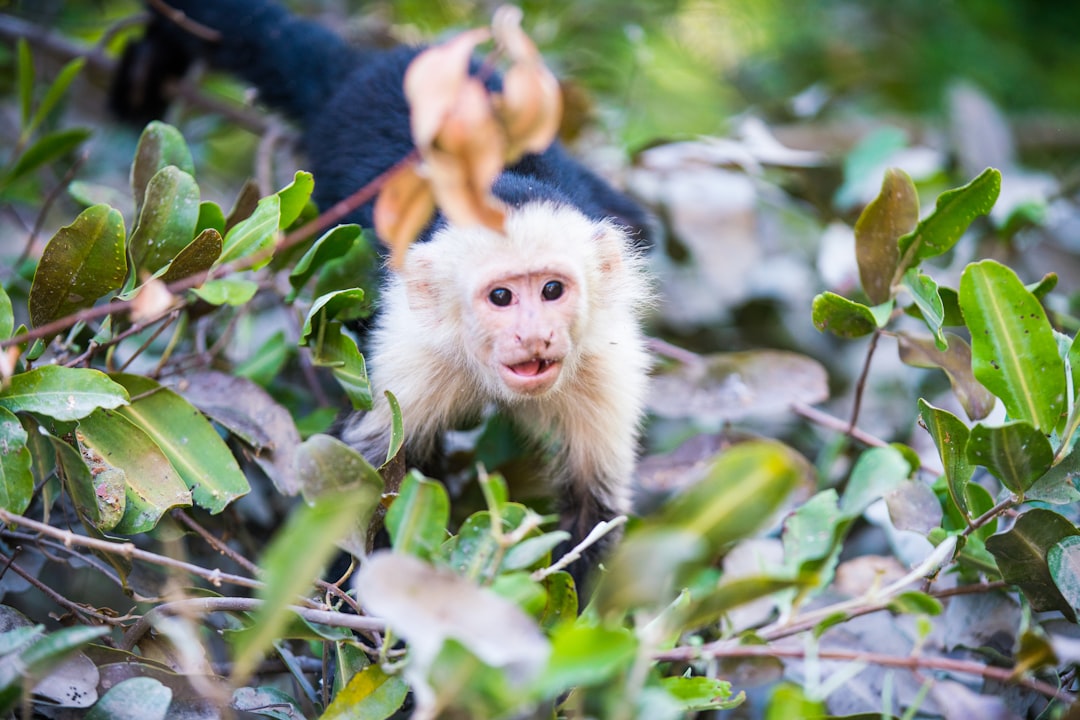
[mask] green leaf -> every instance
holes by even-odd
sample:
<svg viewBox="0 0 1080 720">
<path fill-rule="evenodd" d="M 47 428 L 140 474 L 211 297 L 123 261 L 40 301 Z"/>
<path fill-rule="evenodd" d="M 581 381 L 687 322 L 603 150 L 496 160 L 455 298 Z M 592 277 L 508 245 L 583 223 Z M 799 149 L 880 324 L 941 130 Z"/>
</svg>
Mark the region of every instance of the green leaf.
<svg viewBox="0 0 1080 720">
<path fill-rule="evenodd" d="M 192 243 L 199 214 L 199 189 L 192 176 L 170 164 L 158 171 L 150 180 L 145 190 L 145 198 L 137 224 L 130 240 L 129 247 L 135 265 L 141 273 L 153 274 L 173 260 L 178 254 Z"/>
<path fill-rule="evenodd" d="M 191 154 L 181 133 L 173 126 L 157 121 L 152 121 L 144 129 L 140 136 L 131 170 L 131 185 L 137 211 L 141 211 L 147 186 L 152 178 L 163 168 L 172 165 L 191 176 L 196 174 Z"/>
<path fill-rule="evenodd" d="M 293 289 L 285 300 L 292 302 L 299 291 L 315 273 L 319 272 L 328 261 L 345 255 L 355 243 L 362 231 L 358 225 L 350 224 L 336 226 L 317 239 L 296 263 L 289 276 L 289 281 Z"/>
<path fill-rule="evenodd" d="M 339 322 L 328 322 L 317 346 L 313 349 L 312 362 L 317 366 L 330 367 L 333 375 L 348 397 L 354 410 L 370 410 L 372 406 L 372 394 L 364 360 L 353 338 L 343 333 Z"/>
<path fill-rule="evenodd" d="M 997 169 L 989 168 L 965 186 L 944 192 L 938 198 L 933 213 L 921 220 L 915 230 L 901 237 L 898 242 L 901 258 L 899 269 L 904 272 L 918 265 L 922 260 L 942 254 L 951 249 L 977 217 L 989 213 L 997 199 L 1001 185 L 1001 174 Z"/>
<path fill-rule="evenodd" d="M 1004 580 L 1008 583 L 1019 587 L 1034 609 L 1040 612 L 1056 610 L 1061 612 L 1072 622 L 1076 622 L 1076 616 L 1070 604 L 1062 595 L 1055 582 L 1047 563 L 1048 551 L 1066 538 L 1080 535 L 1076 527 L 1058 513 L 1036 507 L 1021 515 L 1009 531 L 987 538 L 985 545 L 994 558 Z"/>
<path fill-rule="evenodd" d="M 936 616 L 943 612 L 943 605 L 941 601 L 934 597 L 925 593 L 916 591 L 907 591 L 898 595 L 891 600 L 888 607 L 891 612 L 901 614 L 922 614 Z"/>
<path fill-rule="evenodd" d="M 31 456 L 27 444 L 27 433 L 17 417 L 7 410 L 0 408 L 0 507 L 17 515 L 21 515 L 28 507 L 33 495 L 34 479 L 31 470 Z"/>
<path fill-rule="evenodd" d="M 748 536 L 770 520 L 792 491 L 807 479 L 808 465 L 794 451 L 778 442 L 766 441 L 751 441 L 736 445 L 723 452 L 713 461 L 702 479 L 669 502 L 659 515 L 658 521 L 661 525 L 704 537 L 714 551 L 734 541 Z"/>
<path fill-rule="evenodd" d="M 285 331 L 279 331 L 265 341 L 248 359 L 238 364 L 234 369 L 234 373 L 239 376 L 245 377 L 261 386 L 266 387 L 277 377 L 291 353 L 294 346 L 286 340 Z"/>
<path fill-rule="evenodd" d="M 31 412 L 50 417 L 60 421 L 73 421 L 85 417 L 98 408 L 115 408 L 129 402 L 128 392 L 97 370 L 81 368 L 69 368 L 53 365 L 46 365 L 12 377 L 7 387 L 0 391 L 0 406 L 12 412 Z"/>
<path fill-rule="evenodd" d="M 201 299 L 215 306 L 225 305 L 236 306 L 244 305 L 254 297 L 259 288 L 258 284 L 252 281 L 238 278 L 223 278 L 209 281 L 191 291 Z"/>
<path fill-rule="evenodd" d="M 118 683 L 109 689 L 85 716 L 85 720 L 165 720 L 168 716 L 169 707 L 172 701 L 173 691 L 167 686 L 152 677 L 132 677 Z"/>
<path fill-rule="evenodd" d="M 1075 448 L 1067 455 L 1052 467 L 1029 488 L 1025 494 L 1025 498 L 1030 501 L 1040 501 L 1052 504 L 1066 505 L 1080 501 L 1080 449 Z"/>
<path fill-rule="evenodd" d="M 398 454 L 404 443 L 404 433 L 403 420 L 400 406 L 396 398 L 389 390 L 384 392 L 384 396 L 387 400 L 391 413 L 391 430 L 386 462 L 388 463 Z"/>
<path fill-rule="evenodd" d="M 909 176 L 901 169 L 891 168 L 886 171 L 880 193 L 863 211 L 855 225 L 856 254 L 862 287 L 873 304 L 881 304 L 893 297 L 892 285 L 899 260 L 898 239 L 912 230 L 918 221 L 919 205 L 917 191 Z"/>
<path fill-rule="evenodd" d="M 201 232 L 169 262 L 166 270 L 161 276 L 162 282 L 169 283 L 208 271 L 220 257 L 223 245 L 222 238 L 217 229 L 207 228 Z"/>
<path fill-rule="evenodd" d="M 409 691 L 409 686 L 400 675 L 389 675 L 378 665 L 370 665 L 354 676 L 337 695 L 321 717 L 321 720 L 382 720 L 388 718 L 400 709 Z"/>
<path fill-rule="evenodd" d="M 1075 614 L 1080 614 L 1080 535 L 1071 535 L 1063 538 L 1048 549 L 1047 556 L 1048 568 L 1056 586 Z"/>
<path fill-rule="evenodd" d="M 868 306 L 853 301 L 831 292 L 826 292 L 815 296 L 812 307 L 812 320 L 816 328 L 823 332 L 827 330 L 842 338 L 854 338 L 868 335 L 878 328 L 877 318 Z"/>
<path fill-rule="evenodd" d="M 223 511 L 233 500 L 249 492 L 250 486 L 232 453 L 210 422 L 189 402 L 173 391 L 144 376 L 119 373 L 110 377 L 125 388 L 134 401 L 117 411 L 149 436 L 164 454 L 191 491 L 195 503 L 213 514 Z"/>
<path fill-rule="evenodd" d="M 321 324 L 329 320 L 334 320 L 342 313 L 347 313 L 350 306 L 362 301 L 364 297 L 364 291 L 359 288 L 350 288 L 350 289 L 335 291 L 321 296 L 313 302 L 302 327 L 299 344 L 306 347 L 311 341 L 313 333 L 318 333 L 321 329 Z"/>
<path fill-rule="evenodd" d="M 54 79 L 47 89 L 41 101 L 29 122 L 24 128 L 23 132 L 28 134 L 45 120 L 66 92 L 86 62 L 86 58 L 79 57 L 70 61 L 56 74 Z"/>
<path fill-rule="evenodd" d="M 962 338 L 952 333 L 943 333 L 949 347 L 942 352 L 935 341 L 903 332 L 896 335 L 900 360 L 913 367 L 942 369 L 949 379 L 953 392 L 969 417 L 974 420 L 985 418 L 993 409 L 997 399 L 977 380 L 973 372 L 971 348 Z"/>
<path fill-rule="evenodd" d="M 357 508 L 354 515 L 352 531 L 348 538 L 342 533 L 342 545 L 359 558 L 366 554 L 368 526 L 374 513 L 379 506 L 384 488 L 384 480 L 358 451 L 333 437 L 316 433 L 297 447 L 294 463 L 299 479 L 302 493 L 310 503 L 322 496 L 348 492 L 357 497 Z"/>
<path fill-rule="evenodd" d="M 1022 496 L 1031 485 L 1051 467 L 1055 453 L 1047 437 L 1026 421 L 1013 421 L 997 427 L 988 427 L 977 423 L 971 430 L 967 445 L 968 462 L 985 467 L 1012 492 Z"/>
<path fill-rule="evenodd" d="M 688 605 L 676 615 L 680 627 L 685 630 L 693 629 L 711 625 L 733 609 L 764 597 L 772 596 L 798 585 L 798 581 L 792 578 L 773 577 L 764 575 L 723 579 L 717 586 L 702 596 L 694 597 Z"/>
<path fill-rule="evenodd" d="M 573 687 L 587 687 L 601 683 L 628 669 L 636 654 L 638 641 L 628 629 L 619 628 L 592 627 L 571 622 L 557 628 L 552 635 L 552 651 L 547 668 L 539 682 L 540 691 L 544 697 L 554 697 Z"/>
<path fill-rule="evenodd" d="M 196 227 L 197 232 L 201 233 L 207 230 L 214 230 L 221 236 L 225 231 L 225 218 L 224 213 L 220 206 L 216 203 L 203 200 L 200 204 L 198 221 Z"/>
<path fill-rule="evenodd" d="M 14 314 L 11 299 L 3 287 L 0 287 L 0 340 L 10 339 L 14 330 Z"/>
<path fill-rule="evenodd" d="M 26 130 L 31 116 L 34 82 L 34 69 L 32 56 L 26 38 L 20 37 L 17 44 L 17 54 L 16 59 L 20 113 L 20 126 L 24 134 L 28 134 Z"/>
<path fill-rule="evenodd" d="M 730 682 L 712 678 L 699 676 L 674 676 L 661 678 L 661 683 L 666 691 L 677 700 L 684 712 L 696 712 L 714 709 L 731 709 L 745 701 L 745 694 L 741 692 L 733 698 Z"/>
<path fill-rule="evenodd" d="M 969 432 L 967 426 L 956 417 L 947 411 L 934 407 L 921 398 L 918 402 L 920 418 L 933 439 L 943 466 L 949 493 L 956 507 L 967 516 L 969 514 L 965 489 L 973 474 L 975 468 L 968 462 L 967 447 Z"/>
<path fill-rule="evenodd" d="M 251 269 L 257 269 L 265 265 L 271 260 L 280 218 L 280 197 L 275 194 L 261 199 L 251 215 L 231 228 L 225 236 L 223 250 L 217 264 L 224 265 L 241 258 L 256 256 L 263 256 Z"/>
<path fill-rule="evenodd" d="M 280 200 L 280 209 L 279 228 L 284 229 L 291 225 L 300 215 L 311 196 L 314 186 L 314 181 L 311 173 L 304 171 L 297 171 L 292 182 L 277 192 Z"/>
<path fill-rule="evenodd" d="M 844 158 L 843 167 L 844 182 L 835 195 L 835 202 L 839 207 L 847 208 L 859 201 L 863 181 L 884 164 L 898 151 L 908 145 L 906 132 L 898 128 L 886 126 L 867 133 Z"/>
<path fill-rule="evenodd" d="M 333 492 L 318 498 L 310 505 L 301 505 L 291 514 L 285 526 L 275 535 L 261 560 L 265 585 L 257 591 L 263 603 L 255 613 L 249 630 L 238 635 L 232 677 L 234 684 L 242 684 L 250 674 L 261 655 L 279 636 L 280 630 L 286 626 L 291 616 L 288 606 L 308 591 L 313 581 L 319 577 L 335 550 L 335 543 L 349 532 L 368 500 L 364 493 L 348 492 Z"/>
<path fill-rule="evenodd" d="M 115 411 L 98 410 L 81 420 L 76 434 L 80 442 L 103 467 L 112 467 L 123 471 L 126 479 L 126 504 L 121 521 L 113 528 L 119 534 L 137 534 L 153 529 L 164 513 L 175 506 L 191 506 L 191 494 L 183 480 L 153 440 L 137 426 Z"/>
<path fill-rule="evenodd" d="M 1064 363 L 1059 354 L 1053 331 L 1039 302 L 1023 285 L 1011 269 L 992 260 L 967 265 L 962 275 L 960 291 L 961 306 L 972 337 L 973 369 L 976 378 L 1003 402 L 1011 419 L 1028 421 L 1044 434 L 1053 431 L 1057 425 L 1064 407 L 1065 386 Z"/>
<path fill-rule="evenodd" d="M 29 173 L 38 168 L 62 157 L 73 150 L 85 141 L 93 133 L 89 130 L 84 128 L 69 128 L 48 133 L 40 137 L 28 148 L 21 154 L 7 175 L 8 181 L 13 181 Z"/>
<path fill-rule="evenodd" d="M 546 557 L 561 543 L 570 539 L 570 533 L 563 531 L 553 531 L 534 537 L 528 538 L 515 545 L 508 550 L 500 567 L 504 570 L 528 569 Z"/>
<path fill-rule="evenodd" d="M 942 326 L 944 322 L 944 307 L 938 292 L 938 288 L 936 282 L 916 268 L 911 268 L 902 276 L 902 286 L 907 289 L 920 311 L 920 315 L 929 329 L 934 335 L 938 351 L 943 351 L 947 349 L 948 343 L 942 331 Z"/>
<path fill-rule="evenodd" d="M 903 454 L 893 447 L 875 447 L 864 451 L 857 460 L 839 504 L 839 510 L 842 517 L 852 519 L 860 516 L 871 504 L 896 488 L 911 475 L 912 469 Z"/>
<path fill-rule="evenodd" d="M 385 522 L 394 549 L 399 552 L 416 555 L 422 558 L 429 558 L 435 553 L 446 537 L 449 514 L 449 499 L 443 484 L 426 479 L 413 469 L 405 476 L 398 495 L 388 509 Z"/>
<path fill-rule="evenodd" d="M 240 687 L 233 692 L 231 709 L 278 720 L 307 720 L 307 716 L 303 713 L 298 702 L 284 692 L 276 688 L 268 686 L 260 687 Z M 338 644 L 339 648 L 348 647 Z"/>
<path fill-rule="evenodd" d="M 782 539 L 786 564 L 797 570 L 807 563 L 814 563 L 814 571 L 818 571 L 823 565 L 822 561 L 833 555 L 841 538 L 838 529 L 844 519 L 839 510 L 838 496 L 834 489 L 830 488 L 819 492 L 798 507 L 784 521 Z"/>
<path fill-rule="evenodd" d="M 105 528 L 95 486 L 95 481 L 86 462 L 78 450 L 58 438 L 48 435 L 48 439 L 55 453 L 58 467 L 65 482 L 66 489 L 81 516 L 94 526 L 102 530 L 112 530 L 111 526 Z"/>
<path fill-rule="evenodd" d="M 124 247 L 124 228 L 123 219 L 119 212 L 105 205 L 97 205 L 83 211 L 71 225 L 61 228 L 46 245 L 34 276 L 29 298 L 29 311 L 32 324 L 37 327 L 92 305 L 103 295 L 120 287 L 127 272 L 127 263 Z"/>
</svg>

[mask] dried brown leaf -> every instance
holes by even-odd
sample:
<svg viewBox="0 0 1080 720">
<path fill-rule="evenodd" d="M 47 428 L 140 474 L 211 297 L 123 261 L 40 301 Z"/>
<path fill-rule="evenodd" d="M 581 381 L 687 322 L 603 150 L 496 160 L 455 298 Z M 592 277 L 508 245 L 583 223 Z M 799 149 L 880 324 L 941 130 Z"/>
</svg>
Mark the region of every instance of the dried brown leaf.
<svg viewBox="0 0 1080 720">
<path fill-rule="evenodd" d="M 405 94 L 411 108 L 411 128 L 414 141 L 422 153 L 432 144 L 443 126 L 447 116 L 458 103 L 462 86 L 470 79 L 469 72 L 470 59 L 476 46 L 490 37 L 489 31 L 484 27 L 468 31 L 445 43 L 428 49 L 418 55 L 410 64 L 405 74 L 404 85 Z"/>
<path fill-rule="evenodd" d="M 520 27 L 521 9 L 503 5 L 496 11 L 493 21 L 493 33 L 497 42 L 512 61 L 512 65 L 504 75 L 503 92 L 498 101 L 498 114 L 508 140 L 505 161 L 512 162 L 526 152 L 542 152 L 554 141 L 560 126 L 562 111 L 562 97 L 558 81 L 545 65 L 535 45 Z"/>
<path fill-rule="evenodd" d="M 374 207 L 374 222 L 377 235 L 390 251 L 390 263 L 395 268 L 401 268 L 405 252 L 419 233 L 430 221 L 435 208 L 435 198 L 427 179 L 421 176 L 414 166 L 408 165 L 401 168 L 391 176 L 380 191 Z"/>
<path fill-rule="evenodd" d="M 133 322 L 138 323 L 156 319 L 174 305 L 176 298 L 168 289 L 163 281 L 153 277 L 145 284 L 134 298 L 132 302 L 130 317 Z"/>
</svg>

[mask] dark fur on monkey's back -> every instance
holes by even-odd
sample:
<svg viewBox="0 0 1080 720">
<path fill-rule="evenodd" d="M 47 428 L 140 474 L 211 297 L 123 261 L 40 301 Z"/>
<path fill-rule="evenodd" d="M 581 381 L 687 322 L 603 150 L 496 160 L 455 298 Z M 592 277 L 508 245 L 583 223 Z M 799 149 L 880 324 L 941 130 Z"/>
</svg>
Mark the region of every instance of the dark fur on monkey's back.
<svg viewBox="0 0 1080 720">
<path fill-rule="evenodd" d="M 117 114 L 141 124 L 161 114 L 168 103 L 163 94 L 170 80 L 178 79 L 194 59 L 203 58 L 213 67 L 235 74 L 256 86 L 262 101 L 296 119 L 302 130 L 303 147 L 316 180 L 314 200 L 324 210 L 359 189 L 407 155 L 414 147 L 410 134 L 409 111 L 402 87 L 406 67 L 421 49 L 406 47 L 389 50 L 363 50 L 350 47 L 342 38 L 317 23 L 295 17 L 284 8 L 267 0 L 166 0 L 188 20 L 177 22 L 155 11 L 143 39 L 127 48 L 110 97 Z M 526 156 L 503 173 L 492 190 L 513 207 L 530 200 L 549 199 L 575 205 L 589 218 L 611 218 L 623 224 L 641 247 L 648 244 L 646 216 L 636 204 L 576 162 L 557 142 L 544 153 Z M 369 202 L 346 219 L 368 227 L 372 226 L 372 206 Z M 214 40 L 203 40 L 190 33 L 190 20 L 219 34 Z M 488 85 L 497 87 L 500 79 L 492 77 Z"/>
</svg>

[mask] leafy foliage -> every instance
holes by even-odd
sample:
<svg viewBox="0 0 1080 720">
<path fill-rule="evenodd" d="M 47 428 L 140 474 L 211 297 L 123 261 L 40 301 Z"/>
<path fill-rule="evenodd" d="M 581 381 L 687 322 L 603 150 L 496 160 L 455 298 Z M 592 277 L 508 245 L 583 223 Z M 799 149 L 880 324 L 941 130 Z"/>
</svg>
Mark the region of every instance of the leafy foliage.
<svg viewBox="0 0 1080 720">
<path fill-rule="evenodd" d="M 985 169 L 956 189 L 878 164 L 905 144 L 895 133 L 871 138 L 846 158 L 848 174 L 825 218 L 850 230 L 854 275 L 797 305 L 795 324 L 827 333 L 808 340 L 793 330 L 778 346 L 811 348 L 827 365 L 790 349 L 696 354 L 660 343 L 649 454 L 642 462 L 643 515 L 630 521 L 593 594 L 580 597 L 567 569 L 575 554 L 552 559 L 568 535 L 552 525 L 546 502 L 527 493 L 535 469 L 514 434 L 494 418 L 457 449 L 447 478 L 425 478 L 400 452 L 409 422 L 396 416 L 387 461 L 378 468 L 329 434 L 336 413 L 372 406 L 363 355 L 346 324 L 369 316 L 378 288 L 363 277 L 378 262 L 369 228 L 321 225 L 309 200 L 315 179 L 301 170 L 263 191 L 241 190 L 232 209 L 212 200 L 221 190 L 202 178 L 207 149 L 193 152 L 180 129 L 157 121 L 144 128 L 131 161 L 130 197 L 103 199 L 89 183 L 70 193 L 86 207 L 65 217 L 40 251 L 5 275 L 0 297 L 0 563 L 8 568 L 0 589 L 0 711 L 57 706 L 86 717 L 215 717 L 228 710 L 270 717 L 386 718 L 411 705 L 429 716 L 507 717 L 517 715 L 674 718 L 746 704 L 758 717 L 810 717 L 846 712 L 845 688 L 880 670 L 878 705 L 856 708 L 867 716 L 963 716 L 968 710 L 1056 714 L 1074 699 L 1076 658 L 1068 650 L 1080 603 L 1077 529 L 1080 327 L 1056 294 L 1054 274 L 1026 286 L 1017 253 L 986 260 L 969 244 L 1012 239 L 1028 215 L 992 218 L 1015 168 Z M 20 132 L 0 173 L 0 198 L 44 201 L 33 183 L 90 137 L 83 128 L 53 129 L 51 121 L 84 63 L 70 61 L 38 92 L 29 44 L 20 41 L 12 57 Z M 920 389 L 890 401 L 916 433 L 890 445 L 859 429 L 860 402 L 875 395 L 865 372 L 853 389 L 855 409 L 845 423 L 811 408 L 838 388 L 844 348 L 863 349 L 867 368 L 880 341 L 895 340 L 900 359 Z M 498 161 L 521 152 L 520 141 L 553 134 L 551 82 L 527 45 L 520 107 L 500 111 Z M 662 146 L 642 155 L 640 170 L 670 189 L 664 218 L 676 231 L 663 264 L 685 253 L 707 271 L 708 243 L 695 244 L 697 211 L 679 207 L 678 177 L 663 175 Z M 700 144 L 689 151 L 721 166 L 762 163 L 792 179 L 821 159 L 747 142 L 735 162 Z M 656 326 L 664 336 L 709 346 L 709 335 L 675 307 Z M 871 526 L 884 528 L 904 564 L 853 555 Z M 66 613 L 62 629 L 16 611 L 41 591 Z M 425 154 L 463 147 L 442 162 L 489 157 L 468 135 L 432 140 Z M 40 571 L 46 559 L 106 590 L 64 583 Z M 339 547 L 360 564 L 349 580 L 325 570 Z M 857 216 L 844 214 L 869 176 L 882 187 Z M 440 198 L 483 215 L 485 197 Z M 774 683 L 764 701 L 741 692 L 763 678 Z M 431 197 L 404 214 L 426 222 Z M 524 108 L 542 118 L 541 127 L 520 127 Z M 677 267 L 665 291 L 691 285 Z M 640 44 L 670 59 L 651 32 Z M 758 436 L 748 439 L 726 428 L 737 421 Z M 442 75 L 433 71 L 418 86 L 438 89 Z M 727 291 L 707 278 L 691 290 Z M 630 138 L 656 124 L 628 122 Z M 595 533 L 620 532 L 622 518 Z"/>
</svg>

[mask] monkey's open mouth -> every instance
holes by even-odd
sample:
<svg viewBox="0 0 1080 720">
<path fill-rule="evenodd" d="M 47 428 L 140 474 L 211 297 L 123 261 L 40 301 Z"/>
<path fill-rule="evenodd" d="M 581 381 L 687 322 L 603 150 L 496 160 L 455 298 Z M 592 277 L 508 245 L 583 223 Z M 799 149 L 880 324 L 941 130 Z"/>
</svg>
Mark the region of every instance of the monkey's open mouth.
<svg viewBox="0 0 1080 720">
<path fill-rule="evenodd" d="M 535 377 L 544 374 L 556 361 L 544 359 L 534 359 L 528 361 L 507 366 L 510 371 L 517 375 L 525 377 Z"/>
</svg>

